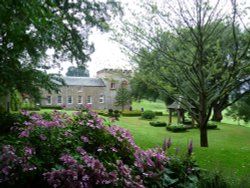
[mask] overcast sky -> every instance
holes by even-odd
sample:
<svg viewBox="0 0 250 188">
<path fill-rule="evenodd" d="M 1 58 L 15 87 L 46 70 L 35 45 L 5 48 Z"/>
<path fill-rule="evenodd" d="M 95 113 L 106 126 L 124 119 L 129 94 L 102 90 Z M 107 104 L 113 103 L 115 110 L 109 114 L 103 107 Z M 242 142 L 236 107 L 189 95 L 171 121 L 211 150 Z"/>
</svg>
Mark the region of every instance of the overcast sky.
<svg viewBox="0 0 250 188">
<path fill-rule="evenodd" d="M 95 52 L 91 55 L 91 61 L 87 63 L 87 68 L 90 72 L 90 76 L 92 77 L 96 76 L 96 72 L 102 69 L 107 68 L 109 68 L 130 69 L 131 67 L 129 63 L 128 58 L 121 52 L 119 44 L 111 40 L 110 39 L 110 34 L 112 33 L 102 33 L 98 31 L 95 31 L 90 37 L 90 41 L 94 43 L 95 48 Z M 69 66 L 76 66 L 76 65 L 69 62 L 64 62 L 60 65 L 62 66 L 62 70 L 59 72 L 65 75 Z M 133 0 L 121 0 L 123 4 L 127 3 L 130 5 L 137 1 Z M 53 69 L 48 72 L 52 73 L 58 73 L 59 69 Z"/>
<path fill-rule="evenodd" d="M 95 47 L 95 51 L 91 56 L 91 61 L 87 63 L 87 68 L 90 72 L 90 76 L 93 77 L 96 75 L 96 72 L 102 69 L 107 68 L 113 68 L 130 69 L 131 67 L 128 58 L 121 52 L 119 44 L 115 42 L 110 40 L 110 33 L 108 33 L 94 32 L 90 37 L 90 41 L 94 42 Z M 126 8 L 132 9 L 133 11 L 137 11 L 136 4 L 139 3 L 137 0 L 121 0 L 122 4 L 126 4 Z M 72 66 L 72 64 L 68 62 L 65 62 L 60 65 L 64 68 L 61 72 L 64 76 L 67 71 L 67 67 Z M 48 72 L 58 72 L 58 68 L 50 71 Z M 244 1 L 246 0 L 238 0 L 238 2 L 247 2 L 250 0 Z M 165 0 L 154 0 L 162 3 Z M 215 0 L 211 0 L 212 3 Z M 226 0 L 221 1 L 224 2 L 228 0 Z M 249 5 L 250 7 L 250 2 Z"/>
</svg>

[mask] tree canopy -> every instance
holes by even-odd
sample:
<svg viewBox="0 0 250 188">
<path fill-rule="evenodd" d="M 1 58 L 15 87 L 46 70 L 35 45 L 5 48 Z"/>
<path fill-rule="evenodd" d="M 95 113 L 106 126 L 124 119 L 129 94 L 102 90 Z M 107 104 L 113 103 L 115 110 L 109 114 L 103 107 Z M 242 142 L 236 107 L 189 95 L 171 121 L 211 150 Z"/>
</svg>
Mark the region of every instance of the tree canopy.
<svg viewBox="0 0 250 188">
<path fill-rule="evenodd" d="M 116 102 L 115 103 L 116 106 L 121 106 L 123 112 L 125 107 L 125 106 L 131 103 L 131 96 L 130 92 L 127 87 L 123 86 L 119 87 L 115 98 Z"/>
<path fill-rule="evenodd" d="M 76 67 L 74 66 L 70 66 L 67 71 L 66 76 L 82 77 L 89 77 L 89 71 L 85 68 L 87 67 L 81 66 Z"/>
<path fill-rule="evenodd" d="M 118 3 L 112 0 L 102 1 L 78 0 L 79 1 L 51 0 L 42 1 L 40 0 L 35 1 L 17 0 L 10 0 L 6 1 L 1 1 L 0 10 L 0 95 L 5 95 L 15 89 L 33 95 L 33 91 L 39 88 L 53 89 L 54 85 L 50 82 L 52 76 L 43 71 L 55 66 L 59 66 L 61 62 L 66 60 L 73 61 L 80 65 L 84 65 L 84 63 L 90 59 L 90 55 L 94 50 L 93 44 L 89 42 L 88 37 L 91 32 L 91 28 L 95 27 L 103 31 L 108 31 L 109 27 L 108 22 L 114 14 L 120 13 L 120 7 Z M 48 49 L 54 52 L 50 60 L 48 57 Z"/>
<path fill-rule="evenodd" d="M 162 6 L 148 2 L 141 6 L 146 8 L 148 16 L 135 22 L 125 21 L 122 30 L 117 37 L 119 42 L 124 46 L 126 51 L 137 65 L 138 71 L 145 75 L 146 81 L 174 99 L 178 101 L 179 96 L 183 97 L 192 104 L 192 110 L 188 104 L 183 104 L 199 125 L 200 129 L 200 145 L 204 147 L 208 147 L 207 124 L 211 114 L 213 106 L 226 96 L 245 85 L 249 82 L 249 72 L 250 64 L 249 59 L 250 33 L 246 24 L 242 22 L 242 17 L 243 11 L 238 10 L 238 5 L 236 1 L 231 1 L 231 4 L 227 4 L 231 9 L 231 11 L 225 11 L 223 2 L 218 1 L 213 5 L 209 4 L 209 1 L 195 0 L 188 2 L 181 0 L 175 1 L 165 1 Z"/>
</svg>

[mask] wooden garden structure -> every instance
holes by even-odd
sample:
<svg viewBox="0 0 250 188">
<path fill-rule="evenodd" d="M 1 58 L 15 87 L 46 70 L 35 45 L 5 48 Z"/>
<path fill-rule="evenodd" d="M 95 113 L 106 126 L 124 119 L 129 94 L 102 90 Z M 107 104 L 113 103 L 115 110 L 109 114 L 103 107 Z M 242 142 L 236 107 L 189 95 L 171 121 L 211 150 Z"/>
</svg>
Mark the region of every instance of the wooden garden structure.
<svg viewBox="0 0 250 188">
<path fill-rule="evenodd" d="M 187 109 L 187 105 L 186 108 L 184 104 L 183 98 L 180 97 L 178 101 L 174 101 L 171 105 L 168 106 L 169 114 L 169 120 L 168 125 L 171 125 L 172 124 L 172 120 L 173 112 L 176 112 L 177 114 L 177 124 L 184 124 L 185 122 L 185 114 L 186 110 L 184 109 Z M 192 105 L 191 104 L 186 102 L 186 106 L 187 104 L 189 108 L 193 109 Z M 192 116 L 192 126 L 194 126 L 194 119 Z"/>
</svg>

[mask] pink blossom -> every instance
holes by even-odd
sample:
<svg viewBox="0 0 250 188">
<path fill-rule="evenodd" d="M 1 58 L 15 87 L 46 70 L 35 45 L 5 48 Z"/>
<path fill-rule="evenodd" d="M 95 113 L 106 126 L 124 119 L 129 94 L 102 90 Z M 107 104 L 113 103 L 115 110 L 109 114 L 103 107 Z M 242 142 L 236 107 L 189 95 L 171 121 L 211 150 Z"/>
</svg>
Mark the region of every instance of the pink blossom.
<svg viewBox="0 0 250 188">
<path fill-rule="evenodd" d="M 41 134 L 40 133 L 39 138 L 43 141 L 47 140 L 47 136 L 43 134 Z"/>
<path fill-rule="evenodd" d="M 27 130 L 25 130 L 23 131 L 19 134 L 20 139 L 21 138 L 28 138 L 29 136 L 29 131 Z"/>
<path fill-rule="evenodd" d="M 86 143 L 89 143 L 90 142 L 89 138 L 85 136 L 81 136 L 81 140 Z"/>
</svg>

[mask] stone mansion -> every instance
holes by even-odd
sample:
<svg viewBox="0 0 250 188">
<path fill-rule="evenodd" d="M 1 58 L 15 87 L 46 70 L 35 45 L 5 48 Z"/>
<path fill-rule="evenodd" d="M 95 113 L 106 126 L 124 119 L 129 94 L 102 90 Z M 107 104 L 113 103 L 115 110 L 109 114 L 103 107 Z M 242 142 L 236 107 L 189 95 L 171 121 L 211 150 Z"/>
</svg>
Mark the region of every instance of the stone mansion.
<svg viewBox="0 0 250 188">
<path fill-rule="evenodd" d="M 75 109 L 84 104 L 91 104 L 92 108 L 100 110 L 115 109 L 119 109 L 122 107 L 115 106 L 115 99 L 117 92 L 118 88 L 125 85 L 127 88 L 128 84 L 128 81 L 131 75 L 131 70 L 109 69 L 104 69 L 97 72 L 97 78 L 83 77 L 63 77 L 63 78 L 67 86 L 62 86 L 59 93 L 49 93 L 43 89 L 42 93 L 43 99 L 41 102 L 42 106 L 46 105 L 57 106 L 63 106 L 68 109 Z M 126 105 L 125 109 L 128 109 L 130 105 Z"/>
</svg>

